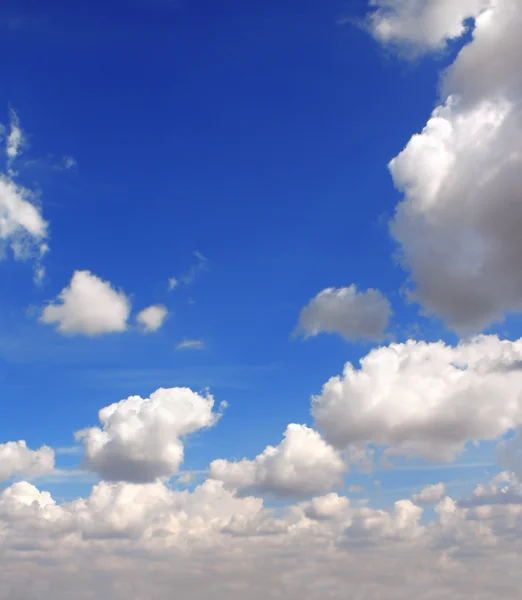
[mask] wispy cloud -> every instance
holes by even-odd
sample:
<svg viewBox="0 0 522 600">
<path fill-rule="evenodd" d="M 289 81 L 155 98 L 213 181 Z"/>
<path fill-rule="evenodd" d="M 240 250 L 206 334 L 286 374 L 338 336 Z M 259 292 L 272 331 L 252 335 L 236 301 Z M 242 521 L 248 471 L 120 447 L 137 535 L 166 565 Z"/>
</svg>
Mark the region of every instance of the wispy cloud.
<svg viewBox="0 0 522 600">
<path fill-rule="evenodd" d="M 79 469 L 63 469 L 57 468 L 52 471 L 44 475 L 28 478 L 28 480 L 34 483 L 38 483 L 39 485 L 46 484 L 73 483 L 80 483 L 93 484 L 97 482 L 98 478 L 95 474 Z"/>
<path fill-rule="evenodd" d="M 193 254 L 197 260 L 196 263 L 192 265 L 187 274 L 183 275 L 180 279 L 185 285 L 189 285 L 194 282 L 201 272 L 208 270 L 208 259 L 199 251 L 195 250 Z"/>
<path fill-rule="evenodd" d="M 197 339 L 186 339 L 177 344 L 176 349 L 179 350 L 189 349 L 194 350 L 202 350 L 205 348 L 205 344 L 203 340 Z"/>
</svg>

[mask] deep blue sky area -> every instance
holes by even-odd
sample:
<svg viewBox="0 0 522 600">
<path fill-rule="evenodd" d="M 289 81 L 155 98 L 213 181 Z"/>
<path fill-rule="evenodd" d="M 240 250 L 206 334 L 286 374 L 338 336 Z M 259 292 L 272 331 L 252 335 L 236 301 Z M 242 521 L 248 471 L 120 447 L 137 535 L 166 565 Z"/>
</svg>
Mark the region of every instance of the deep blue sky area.
<svg viewBox="0 0 522 600">
<path fill-rule="evenodd" d="M 394 314 L 391 333 L 402 341 L 419 318 L 416 307 L 405 305 L 399 293 L 407 275 L 394 262 L 395 247 L 386 226 L 398 199 L 386 163 L 402 149 L 413 132 L 421 129 L 434 105 L 440 69 L 451 57 L 439 56 L 417 64 L 390 58 L 355 21 L 366 12 L 366 2 L 268 1 L 264 3 L 143 0 L 80 3 L 7 1 L 0 9 L 2 72 L 0 106 L 15 108 L 29 140 L 19 177 L 40 191 L 45 216 L 52 228 L 44 285 L 34 288 L 29 265 L 3 261 L 0 330 L 2 396 L 16 398 L 1 421 L 5 439 L 25 438 L 32 444 L 71 445 L 73 431 L 96 422 L 98 409 L 132 394 L 146 396 L 160 386 L 188 385 L 198 390 L 208 385 L 217 398 L 231 403 L 219 427 L 200 436 L 206 443 L 187 447 L 189 467 L 202 468 L 216 455 L 256 455 L 267 442 L 277 444 L 288 422 L 309 422 L 310 397 L 349 360 L 356 361 L 369 349 L 330 335 L 305 342 L 291 337 L 301 307 L 325 287 L 378 287 L 391 298 Z M 171 314 L 167 326 L 151 338 L 137 333 L 94 339 L 63 337 L 37 323 L 36 309 L 56 296 L 77 269 L 87 269 L 131 294 L 135 310 L 152 303 L 165 303 Z M 192 284 L 167 293 L 167 279 L 190 271 L 196 249 L 209 260 Z M 175 345 L 184 338 L 205 339 L 205 351 L 175 352 Z M 65 171 L 57 168 L 63 155 L 74 157 L 78 167 Z M 441 331 L 431 322 L 422 334 L 437 337 Z"/>
</svg>

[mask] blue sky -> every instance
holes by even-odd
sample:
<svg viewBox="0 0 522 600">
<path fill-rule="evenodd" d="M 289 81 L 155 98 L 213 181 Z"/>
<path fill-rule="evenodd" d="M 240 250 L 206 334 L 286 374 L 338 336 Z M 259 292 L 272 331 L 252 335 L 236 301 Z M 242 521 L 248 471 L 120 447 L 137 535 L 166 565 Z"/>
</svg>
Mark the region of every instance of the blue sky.
<svg viewBox="0 0 522 600">
<path fill-rule="evenodd" d="M 356 414 L 349 444 L 337 444 L 334 412 L 322 416 L 310 409 L 313 395 L 329 410 L 323 384 L 379 347 L 414 340 L 455 345 L 483 332 L 495 337 L 476 348 L 496 364 L 498 335 L 514 346 L 505 369 L 515 368 L 521 329 L 517 266 L 498 270 L 515 256 L 491 199 L 504 195 L 481 180 L 476 209 L 459 201 L 479 178 L 467 164 L 506 168 L 499 156 L 472 155 L 471 146 L 456 140 L 450 169 L 462 174 L 428 186 L 445 163 L 414 144 L 437 105 L 457 136 L 467 117 L 486 123 L 489 113 L 472 113 L 484 107 L 472 54 L 480 39 L 482 3 L 471 0 L 469 9 L 425 14 L 418 1 L 411 15 L 396 0 L 332 2 L 282 0 L 259 3 L 168 0 L 113 0 L 87 3 L 12 1 L 0 10 L 0 53 L 3 57 L 0 109 L 7 149 L 9 131 L 20 130 L 23 140 L 13 160 L 3 151 L 2 176 L 35 193 L 30 199 L 48 224 L 48 252 L 40 259 L 34 251 L 20 261 L 13 254 L 10 237 L 0 235 L 6 254 L 0 262 L 0 394 L 4 400 L 0 444 L 24 439 L 31 450 L 47 444 L 57 452 L 54 470 L 28 479 L 60 500 L 87 497 L 103 470 L 95 459 L 84 461 L 84 447 L 73 432 L 98 426 L 98 410 L 134 395 L 147 398 L 159 388 L 187 387 L 228 404 L 216 426 L 195 428 L 185 440 L 181 472 L 195 472 L 189 490 L 203 483 L 212 460 L 253 460 L 269 445 L 278 447 L 289 422 L 314 428 L 346 458 L 349 447 L 362 441 L 379 454 L 389 448 L 396 468 L 351 469 L 332 489 L 348 496 L 350 486 L 364 486 L 351 495 L 383 510 L 429 485 L 445 482 L 447 493 L 457 500 L 470 496 L 477 484 L 499 474 L 497 444 L 520 424 L 506 398 L 502 428 L 488 429 L 488 416 L 467 436 L 452 433 L 458 419 L 475 421 L 458 403 L 444 415 L 433 414 L 433 432 L 447 416 L 447 433 L 433 434 L 428 422 L 423 430 L 402 406 L 427 406 L 438 377 L 408 372 L 382 410 L 390 418 L 389 432 L 377 417 L 367 438 L 364 417 Z M 46 315 L 46 307 L 60 305 L 59 293 L 72 287 L 73 273 L 88 271 L 133 306 L 120 331 L 82 332 Z M 364 319 L 345 298 L 350 289 L 367 309 L 372 289 L 387 324 L 376 334 L 354 334 Z M 147 306 L 169 312 L 153 332 L 145 333 L 135 318 Z M 319 316 L 318 293 L 341 289 L 340 313 Z M 491 396 L 515 389 L 519 381 L 483 381 Z M 464 346 L 462 369 L 483 374 L 474 350 Z M 289 496 L 266 487 L 265 506 L 287 506 Z M 516 106 L 517 93 L 491 77 L 492 88 Z M 382 354 L 383 383 L 369 403 L 386 396 L 386 356 Z M 239 497 L 266 485 L 258 482 L 234 488 Z M 476 388 L 472 380 L 465 387 L 445 392 L 451 399 Z M 422 133 L 421 142 L 439 129 L 440 119 Z M 14 471 L 0 489 L 24 478 Z M 40 265 L 46 269 L 40 283 L 32 275 Z M 463 22 L 471 25 L 462 35 L 455 33 Z M 314 325 L 304 325 L 306 305 Z M 445 363 L 440 378 L 459 361 Z M 94 293 L 86 303 L 103 305 Z M 487 416 L 491 403 L 476 412 Z M 513 207 L 512 224 L 521 220 Z M 498 210 L 512 209 L 508 200 Z"/>
<path fill-rule="evenodd" d="M 178 5 L 174 3 L 110 2 L 102 19 L 99 6 L 72 6 L 52 1 L 43 9 L 36 3 L 21 4 L 5 14 L 1 44 L 14 59 L 5 67 L 2 105 L 15 107 L 25 130 L 31 135 L 19 169 L 22 180 L 38 186 L 52 232 L 44 285 L 35 288 L 27 265 L 4 260 L 0 343 L 4 396 L 18 398 L 3 423 L 3 436 L 37 445 L 70 446 L 71 432 L 96 422 L 98 409 L 135 393 L 146 397 L 158 387 L 189 386 L 197 390 L 209 386 L 214 394 L 232 405 L 216 431 L 207 432 L 186 458 L 193 468 L 204 468 L 216 453 L 225 456 L 254 456 L 268 443 L 276 444 L 288 422 L 310 422 L 309 398 L 348 361 L 357 361 L 371 347 L 328 336 L 305 342 L 291 338 L 301 307 L 323 288 L 357 284 L 360 288 L 377 287 L 390 297 L 394 313 L 390 334 L 402 342 L 418 322 L 425 338 L 452 337 L 435 323 L 427 322 L 399 295 L 406 276 L 392 255 L 397 248 L 386 227 L 398 197 L 386 167 L 433 108 L 440 70 L 454 58 L 452 52 L 420 64 L 408 64 L 386 55 L 365 31 L 342 21 L 344 17 L 362 17 L 363 3 L 323 7 L 323 3 L 269 2 L 257 7 L 235 2 Z M 94 339 L 64 338 L 38 324 L 28 308 L 41 306 L 65 287 L 75 269 L 86 269 L 132 293 L 134 305 L 165 303 L 172 316 L 154 338 L 135 333 Z M 194 250 L 208 258 L 208 268 L 199 272 L 193 282 L 168 292 L 167 278 L 184 276 L 197 261 Z M 184 338 L 205 340 L 204 351 L 174 351 Z M 65 171 L 56 168 L 65 156 L 73 156 L 78 165 Z M 461 477 L 453 471 L 438 477 Z"/>
</svg>

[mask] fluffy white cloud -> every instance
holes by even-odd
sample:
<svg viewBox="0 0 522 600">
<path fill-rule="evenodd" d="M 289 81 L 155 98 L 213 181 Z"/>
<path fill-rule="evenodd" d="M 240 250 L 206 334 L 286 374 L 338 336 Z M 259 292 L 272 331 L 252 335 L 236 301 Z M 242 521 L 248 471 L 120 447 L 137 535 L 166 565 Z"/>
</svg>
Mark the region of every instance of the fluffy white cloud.
<svg viewBox="0 0 522 600">
<path fill-rule="evenodd" d="M 319 433 L 303 425 L 289 424 L 285 432 L 283 441 L 277 447 L 267 446 L 264 451 L 253 460 L 244 459 L 235 463 L 220 458 L 210 464 L 209 477 L 222 481 L 229 487 L 238 490 L 239 495 L 247 495 L 259 493 L 266 493 L 282 496 L 303 496 L 329 491 L 334 487 L 342 485 L 342 477 L 347 468 L 342 458 L 336 450 L 322 439 Z"/>
<path fill-rule="evenodd" d="M 152 482 L 161 477 L 170 477 L 178 471 L 184 456 L 183 437 L 198 430 L 213 426 L 220 417 L 221 412 L 213 412 L 214 400 L 211 395 L 203 396 L 187 388 L 160 389 L 156 390 L 147 400 L 135 395 L 99 410 L 99 420 L 102 426 L 89 428 L 77 432 L 76 438 L 83 441 L 85 448 L 85 466 L 90 470 L 97 472 L 102 479 L 113 481 Z"/>
<path fill-rule="evenodd" d="M 466 31 L 465 20 L 478 16 L 480 12 L 492 4 L 491 0 L 370 0 L 370 4 L 375 10 L 369 14 L 368 22 L 369 28 L 376 39 L 383 43 L 412 46 L 419 51 L 434 50 L 442 48 L 450 40 L 461 37 Z"/>
<path fill-rule="evenodd" d="M 315 336 L 321 333 L 336 333 L 342 336 L 347 340 L 368 339 L 380 339 L 390 319 L 391 311 L 390 303 L 379 290 L 371 289 L 359 292 L 354 284 L 346 288 L 328 288 L 322 291 L 309 302 L 301 311 L 297 331 L 302 333 L 307 337 Z"/>
<path fill-rule="evenodd" d="M 168 315 L 168 311 L 166 307 L 162 305 L 153 305 L 144 309 L 136 315 L 136 320 L 142 327 L 145 332 L 154 332 L 160 329 Z"/>
<path fill-rule="evenodd" d="M 444 483 L 440 482 L 441 483 L 426 486 L 418 493 L 413 495 L 412 498 L 413 503 L 420 505 L 424 505 L 435 504 L 440 501 L 444 497 L 445 491 L 445 487 Z"/>
<path fill-rule="evenodd" d="M 474 440 L 495 440 L 522 422 L 522 340 L 515 341 L 499 340 L 497 336 L 481 336 L 471 341 L 452 346 L 440 342 L 434 343 L 410 341 L 374 349 L 360 361 L 360 368 L 356 369 L 351 363 L 346 363 L 343 375 L 331 378 L 324 386 L 320 395 L 313 397 L 312 411 L 317 425 L 328 441 L 338 447 L 370 443 L 386 446 L 388 455 L 399 454 L 449 461 L 464 450 L 467 442 Z"/>
<path fill-rule="evenodd" d="M 25 441 L 22 440 L 17 442 L 9 442 L 0 444 L 0 481 L 6 480 L 12 477 L 26 477 L 46 474 L 52 471 L 54 467 L 54 451 L 45 445 L 35 451 L 28 448 Z"/>
<path fill-rule="evenodd" d="M 93 336 L 109 333 L 126 331 L 130 309 L 130 301 L 124 293 L 113 288 L 110 282 L 104 281 L 88 271 L 76 271 L 73 275 L 69 285 L 61 291 L 57 298 L 57 302 L 51 303 L 45 307 L 40 318 L 41 322 L 48 324 L 57 324 L 57 330 L 65 334 L 81 334 Z"/>
<path fill-rule="evenodd" d="M 320 521 L 321 520 L 347 518 L 347 510 L 350 504 L 349 499 L 336 493 L 331 493 L 324 496 L 313 498 L 308 504 L 304 505 L 305 514 L 307 518 Z"/>
<path fill-rule="evenodd" d="M 458 36 L 465 16 L 476 16 L 472 41 L 462 49 L 444 76 L 442 86 L 446 101 L 436 108 L 423 131 L 413 136 L 405 148 L 389 165 L 396 187 L 404 194 L 391 225 L 391 233 L 400 244 L 403 263 L 411 273 L 413 288 L 410 295 L 429 312 L 442 316 L 452 328 L 460 332 L 476 332 L 493 322 L 501 321 L 505 313 L 522 311 L 522 267 L 520 261 L 519 231 L 522 224 L 522 157 L 519 141 L 522 135 L 522 73 L 518 60 L 522 52 L 522 4 L 517 0 L 485 0 L 408 2 L 389 0 L 373 15 L 374 33 L 380 38 L 438 46 L 448 38 Z"/>
</svg>

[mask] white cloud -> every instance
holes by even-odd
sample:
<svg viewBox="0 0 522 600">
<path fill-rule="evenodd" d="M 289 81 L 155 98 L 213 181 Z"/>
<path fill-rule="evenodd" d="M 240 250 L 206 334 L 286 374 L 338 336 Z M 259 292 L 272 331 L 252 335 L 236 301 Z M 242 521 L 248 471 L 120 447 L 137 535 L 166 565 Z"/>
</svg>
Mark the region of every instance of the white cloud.
<svg viewBox="0 0 522 600">
<path fill-rule="evenodd" d="M 391 308 L 389 302 L 379 290 L 371 289 L 359 292 L 354 284 L 346 288 L 328 288 L 322 291 L 301 310 L 297 331 L 302 333 L 307 337 L 315 336 L 321 333 L 336 333 L 342 336 L 347 340 L 368 339 L 380 339 L 388 323 L 391 313 Z"/>
<path fill-rule="evenodd" d="M 34 196 L 31 191 L 13 182 L 10 178 L 0 174 L 0 244 L 5 243 L 10 247 L 16 259 L 26 259 L 35 255 L 38 251 L 39 246 L 48 235 L 48 224 L 43 218 L 41 213 L 34 203 Z M 1 245 L 0 246 L 0 258 L 1 256 Z"/>
<path fill-rule="evenodd" d="M 324 386 L 320 395 L 313 397 L 312 410 L 316 425 L 323 433 L 326 440 L 338 447 L 371 443 L 387 447 L 387 455 L 401 454 L 409 456 L 420 456 L 432 460 L 451 461 L 464 450 L 467 443 L 473 440 L 496 440 L 522 422 L 522 339 L 515 342 L 499 339 L 495 336 L 481 336 L 469 342 L 462 342 L 454 347 L 441 342 L 431 343 L 410 341 L 374 349 L 360 361 L 360 368 L 356 369 L 351 363 L 346 363 L 343 375 L 331 378 Z"/>
<path fill-rule="evenodd" d="M 491 0 L 370 0 L 370 5 L 375 9 L 368 17 L 368 25 L 375 38 L 384 44 L 395 44 L 409 47 L 413 46 L 417 51 L 437 50 L 443 48 L 449 40 L 461 37 L 466 31 L 465 20 L 478 16 L 480 12 L 492 4 Z"/>
<path fill-rule="evenodd" d="M 436 504 L 438 502 L 444 497 L 445 491 L 445 487 L 444 483 L 440 482 L 441 483 L 425 486 L 419 493 L 412 495 L 412 500 L 415 504 L 422 505 Z"/>
<path fill-rule="evenodd" d="M 306 503 L 288 507 L 281 516 L 264 507 L 261 498 L 237 498 L 217 481 L 208 480 L 191 492 L 170 490 L 162 483 L 139 485 L 124 483 L 95 485 L 88 497 L 58 504 L 48 493 L 22 481 L 0 492 L 0 557 L 2 564 L 0 599 L 36 597 L 41 591 L 52 590 L 53 599 L 89 600 L 101 595 L 110 600 L 136 599 L 167 600 L 175 584 L 178 594 L 198 600 L 206 600 L 217 595 L 236 600 L 249 596 L 254 600 L 281 598 L 319 600 L 325 597 L 340 600 L 348 596 L 410 600 L 429 597 L 462 600 L 475 596 L 484 600 L 515 598 L 522 580 L 516 566 L 522 547 L 519 526 L 522 508 L 513 504 L 463 507 L 448 496 L 436 506 L 436 516 L 426 525 L 421 524 L 422 509 L 407 500 L 397 500 L 389 510 L 351 506 L 347 499 L 332 493 Z"/>
<path fill-rule="evenodd" d="M 437 47 L 443 45 L 445 40 L 460 35 L 463 17 L 475 16 L 475 25 L 471 41 L 460 52 L 443 77 L 442 91 L 446 100 L 435 110 L 423 131 L 413 136 L 402 152 L 389 163 L 396 188 L 405 193 L 391 224 L 391 232 L 400 245 L 403 263 L 411 273 L 412 284 L 411 297 L 421 303 L 427 311 L 443 317 L 450 327 L 460 332 L 476 332 L 493 322 L 501 322 L 506 312 L 522 312 L 522 267 L 519 258 L 519 232 L 522 221 L 522 158 L 519 141 L 522 135 L 522 74 L 518 60 L 522 52 L 522 4 L 517 0 L 481 0 L 409 2 L 391 0 L 381 3 L 389 8 L 373 14 L 375 36 L 379 38 Z"/>
<path fill-rule="evenodd" d="M 347 510 L 350 504 L 349 499 L 336 493 L 331 493 L 324 496 L 314 498 L 307 504 L 303 507 L 307 518 L 320 521 L 322 520 L 346 518 L 348 517 Z"/>
<path fill-rule="evenodd" d="M 177 344 L 176 349 L 179 350 L 188 349 L 197 350 L 201 350 L 205 348 L 205 344 L 203 340 L 195 339 L 185 339 Z"/>
<path fill-rule="evenodd" d="M 200 252 L 196 250 L 192 253 L 196 259 L 196 263 L 190 268 L 187 274 L 183 275 L 180 279 L 185 285 L 189 285 L 193 283 L 200 273 L 208 269 L 208 259 Z"/>
<path fill-rule="evenodd" d="M 19 119 L 17 113 L 11 109 L 10 112 L 10 126 L 6 144 L 6 151 L 9 163 L 13 162 L 21 152 L 22 149 L 25 142 L 25 138 L 22 129 L 21 130 Z"/>
<path fill-rule="evenodd" d="M 113 481 L 152 482 L 161 477 L 169 477 L 177 472 L 184 458 L 183 437 L 198 430 L 211 427 L 220 419 L 221 412 L 213 412 L 214 400 L 211 395 L 203 396 L 196 393 L 187 388 L 161 388 L 151 394 L 150 398 L 144 399 L 138 396 L 133 396 L 104 408 L 98 413 L 102 428 L 94 427 L 77 432 L 76 438 L 83 441 L 85 448 L 85 467 L 98 473 L 102 479 Z"/>
<path fill-rule="evenodd" d="M 41 322 L 48 324 L 57 324 L 57 331 L 66 334 L 79 334 L 94 336 L 109 333 L 126 331 L 130 309 L 130 302 L 127 296 L 121 291 L 114 289 L 110 282 L 104 281 L 88 271 L 76 271 L 73 275 L 68 287 L 64 288 L 58 296 L 57 302 L 51 303 L 45 307 L 40 318 Z"/>
<path fill-rule="evenodd" d="M 12 477 L 25 477 L 41 475 L 51 472 L 54 467 L 54 451 L 45 445 L 35 451 L 28 448 L 25 441 L 22 440 L 17 442 L 9 442 L 0 444 L 0 482 L 8 479 Z"/>
<path fill-rule="evenodd" d="M 240 495 L 244 495 L 268 493 L 281 496 L 303 496 L 326 492 L 341 485 L 346 466 L 338 452 L 321 438 L 320 434 L 304 425 L 290 424 L 285 431 L 283 440 L 277 447 L 269 446 L 253 460 L 244 459 L 235 463 L 222 459 L 215 460 L 210 464 L 209 477 L 222 481 L 232 489 L 237 489 Z"/>
<path fill-rule="evenodd" d="M 171 291 L 176 288 L 179 282 L 178 281 L 175 277 L 172 277 L 168 279 L 168 290 Z"/>
<path fill-rule="evenodd" d="M 144 332 L 154 332 L 160 329 L 168 315 L 168 311 L 166 307 L 162 305 L 153 305 L 144 309 L 136 316 L 136 320 L 143 328 Z"/>
</svg>

